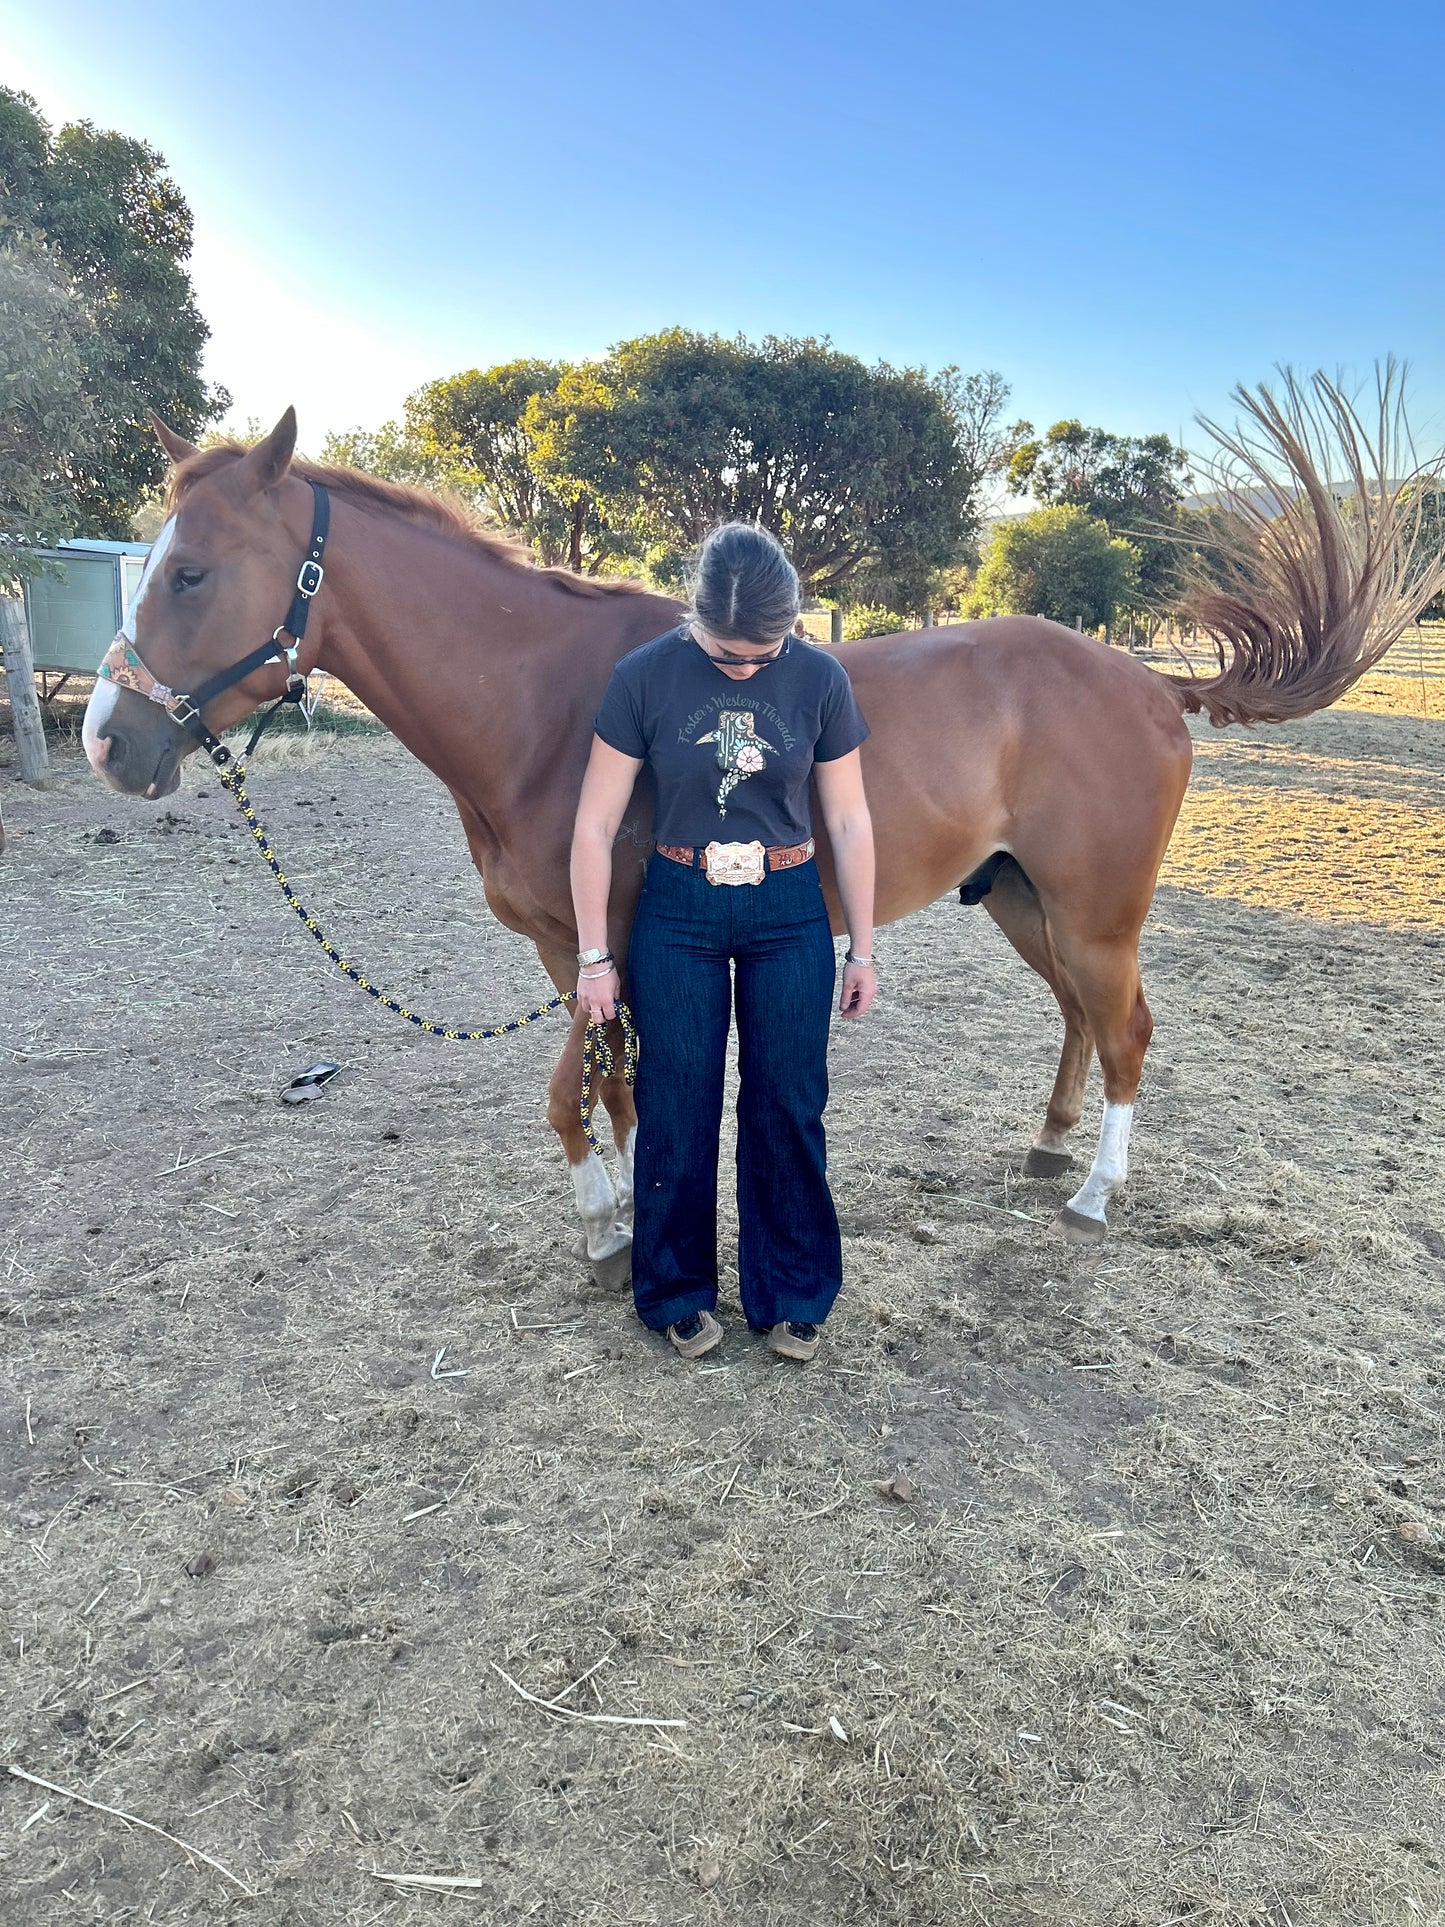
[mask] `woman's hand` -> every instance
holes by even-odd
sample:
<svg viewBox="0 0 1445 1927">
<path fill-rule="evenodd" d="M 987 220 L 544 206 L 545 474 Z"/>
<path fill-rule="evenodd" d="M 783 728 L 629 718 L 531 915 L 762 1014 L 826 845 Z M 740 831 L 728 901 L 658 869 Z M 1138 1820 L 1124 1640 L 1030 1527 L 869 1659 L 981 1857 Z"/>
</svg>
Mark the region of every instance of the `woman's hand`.
<svg viewBox="0 0 1445 1927">
<path fill-rule="evenodd" d="M 871 964 L 845 962 L 839 1008 L 843 1017 L 860 1018 L 867 1012 L 877 993 L 878 984 L 875 969 Z"/>
<path fill-rule="evenodd" d="M 642 760 L 625 756 L 595 736 L 579 802 L 571 854 L 571 881 L 579 951 L 600 954 L 606 950 L 613 845 Z M 582 963 L 576 993 L 578 1004 L 594 1020 L 614 1017 L 620 985 L 615 967 L 602 974 L 594 974 L 595 966 Z"/>
<path fill-rule="evenodd" d="M 873 832 L 863 784 L 860 752 L 856 749 L 841 757 L 815 765 L 815 782 L 831 846 L 838 893 L 851 953 L 860 957 L 872 957 L 875 870 Z M 877 994 L 877 980 L 871 963 L 851 962 L 845 957 L 840 1004 L 843 1016 L 857 1019 L 865 1014 Z"/>
<path fill-rule="evenodd" d="M 620 986 L 619 973 L 614 966 L 604 974 L 579 974 L 577 993 L 578 1004 L 594 1020 L 610 1020 L 615 1017 Z"/>
</svg>

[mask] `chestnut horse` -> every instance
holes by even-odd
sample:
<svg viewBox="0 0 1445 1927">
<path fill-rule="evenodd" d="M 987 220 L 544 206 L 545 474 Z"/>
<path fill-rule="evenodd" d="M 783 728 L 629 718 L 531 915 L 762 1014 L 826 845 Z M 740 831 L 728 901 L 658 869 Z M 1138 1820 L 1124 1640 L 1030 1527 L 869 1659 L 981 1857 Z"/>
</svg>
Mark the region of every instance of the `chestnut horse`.
<svg viewBox="0 0 1445 1927">
<path fill-rule="evenodd" d="M 1072 1238 L 1102 1238 L 1109 1196 L 1126 1178 L 1130 1122 L 1152 1024 L 1138 969 L 1138 939 L 1191 770 L 1186 711 L 1206 712 L 1216 724 L 1285 720 L 1329 704 L 1373 664 L 1437 586 L 1441 571 L 1419 564 L 1419 519 L 1402 484 L 1389 375 L 1374 435 L 1330 383 L 1238 394 L 1248 427 L 1220 440 L 1233 472 L 1211 530 L 1211 582 L 1198 613 L 1219 646 L 1215 676 L 1166 675 L 1074 631 L 1035 617 L 1003 617 L 851 643 L 846 665 L 871 732 L 862 760 L 877 842 L 877 923 L 887 924 L 964 885 L 1055 993 L 1065 1024 L 1059 1071 L 1025 1169 L 1045 1175 L 1065 1170 L 1093 1055 L 1102 1063 L 1105 1109 L 1096 1158 L 1059 1220 Z M 322 586 L 296 667 L 325 669 L 349 687 L 452 791 L 493 914 L 531 940 L 558 990 L 574 986 L 576 937 L 567 871 L 573 817 L 598 701 L 618 657 L 676 622 L 678 603 L 638 588 L 532 566 L 525 553 L 426 493 L 294 459 L 296 417 L 290 409 L 259 445 L 197 448 L 156 424 L 170 461 L 169 512 L 127 624 L 136 653 L 157 682 L 190 691 L 264 642 L 287 607 L 312 524 L 314 480 L 330 492 L 333 517 Z M 570 1164 L 590 1258 L 615 1273 L 630 1241 L 632 1102 L 620 1076 L 601 1084 L 619 1152 L 616 1183 L 584 1138 L 578 1115 L 583 1018 L 575 1018 L 551 1083 L 549 1112 Z M 100 680 L 87 709 L 83 739 L 92 766 L 118 791 L 155 798 L 171 793 L 194 742 L 156 700 Z M 643 779 L 619 836 L 608 934 L 621 957 L 651 846 L 649 793 Z M 218 733 L 281 692 L 287 667 L 271 661 L 210 702 L 205 722 Z M 826 843 L 818 854 L 835 928 L 841 927 Z"/>
</svg>

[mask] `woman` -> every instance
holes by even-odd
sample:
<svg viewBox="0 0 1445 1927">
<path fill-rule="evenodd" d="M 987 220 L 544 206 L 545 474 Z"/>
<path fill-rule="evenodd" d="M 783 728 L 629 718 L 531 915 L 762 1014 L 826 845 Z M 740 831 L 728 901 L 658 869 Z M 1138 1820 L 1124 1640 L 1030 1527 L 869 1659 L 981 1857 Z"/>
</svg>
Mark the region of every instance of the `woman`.
<svg viewBox="0 0 1445 1927">
<path fill-rule="evenodd" d="M 810 780 L 827 827 L 850 940 L 843 971 L 842 1014 L 861 1018 L 877 993 L 872 958 L 874 853 L 858 749 L 868 733 L 840 661 L 792 634 L 800 603 L 798 579 L 778 541 L 750 525 L 728 524 L 710 535 L 698 556 L 688 619 L 620 660 L 602 700 L 577 817 L 570 871 L 580 944 L 578 998 L 591 1017 L 611 1018 L 621 991 L 617 965 L 606 944 L 613 843 L 643 762 L 655 777 L 654 852 L 627 951 L 629 998 L 639 1029 L 633 1283 L 638 1316 L 689 1359 L 711 1350 L 723 1336 L 717 1320 L 716 1179 L 727 1042 L 735 982 L 739 1040 L 738 1175 L 740 1293 L 747 1320 L 783 1357 L 811 1360 L 841 1283 L 841 1238 L 825 1171 L 826 1046 L 837 963 L 810 837 Z"/>
</svg>

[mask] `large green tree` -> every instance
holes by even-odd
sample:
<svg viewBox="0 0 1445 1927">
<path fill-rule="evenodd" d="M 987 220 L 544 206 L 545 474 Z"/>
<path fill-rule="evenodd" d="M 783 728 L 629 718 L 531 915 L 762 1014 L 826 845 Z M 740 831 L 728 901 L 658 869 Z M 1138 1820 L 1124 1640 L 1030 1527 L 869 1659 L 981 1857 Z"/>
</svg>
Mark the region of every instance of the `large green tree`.
<svg viewBox="0 0 1445 1927">
<path fill-rule="evenodd" d="M 96 425 L 85 376 L 90 329 L 88 317 L 70 290 L 64 267 L 39 243 L 20 236 L 0 252 L 0 587 L 10 587 L 33 564 L 27 550 L 55 543 L 72 532 L 75 520 L 73 475 L 76 464 L 92 458 Z"/>
<path fill-rule="evenodd" d="M 389 420 L 376 430 L 355 429 L 329 433 L 321 445 L 320 460 L 326 464 L 350 467 L 388 480 L 413 486 L 436 488 L 447 484 L 435 463 L 401 421 Z"/>
<path fill-rule="evenodd" d="M 78 318 L 66 332 L 79 365 L 89 433 L 73 419 L 74 373 L 56 369 L 56 405 L 50 412 L 48 455 L 52 468 L 65 476 L 66 531 L 74 535 L 124 536 L 138 501 L 161 477 L 165 463 L 146 422 L 151 407 L 192 438 L 229 405 L 225 391 L 206 386 L 200 360 L 209 331 L 196 306 L 187 269 L 193 233 L 189 208 L 156 149 L 140 140 L 81 121 L 54 133 L 30 96 L 0 87 L 0 264 L 11 280 L 30 274 L 42 247 L 49 280 L 73 300 Z M 34 386 L 48 379 L 43 361 L 31 360 L 27 378 Z M 23 507 L 6 499 L 0 509 L 7 520 Z"/>
<path fill-rule="evenodd" d="M 532 394 L 554 390 L 561 373 L 559 365 L 537 360 L 520 360 L 483 370 L 473 369 L 426 385 L 407 399 L 405 414 L 408 436 L 420 452 L 464 472 L 487 496 L 498 521 L 518 531 L 530 531 L 545 512 L 538 483 L 532 469 L 530 440 L 522 423 Z"/>
<path fill-rule="evenodd" d="M 473 503 L 486 519 L 525 538 L 543 564 L 565 563 L 581 573 L 617 560 L 591 491 L 572 482 L 557 487 L 544 475 L 528 420 L 533 397 L 552 395 L 566 371 L 565 365 L 526 359 L 430 382 L 407 397 L 403 421 L 388 421 L 378 431 L 355 430 L 326 438 L 322 459 L 355 467 L 391 480 L 457 493 Z"/>
<path fill-rule="evenodd" d="M 954 560 L 970 532 L 973 501 L 959 448 L 948 383 L 917 370 L 869 367 L 820 340 L 768 338 L 760 344 L 674 329 L 618 344 L 604 360 L 565 369 L 554 390 L 536 394 L 525 415 L 536 469 L 556 494 L 586 493 L 607 528 L 635 541 L 660 580 L 676 581 L 685 559 L 712 525 L 734 519 L 759 523 L 785 541 L 808 591 L 844 595 L 883 579 L 920 598 L 936 571 Z"/>
<path fill-rule="evenodd" d="M 1053 424 L 1042 439 L 1024 440 L 1013 453 L 1008 468 L 1008 486 L 1014 493 L 1029 493 L 1044 506 L 1072 506 L 1107 524 L 1111 532 L 1130 541 L 1139 552 L 1138 608 L 1155 614 L 1169 607 L 1179 592 L 1183 527 L 1182 505 L 1189 466 L 1186 454 L 1165 434 L 1129 438 L 1070 419 Z"/>
<path fill-rule="evenodd" d="M 1023 419 L 1005 425 L 1004 416 L 1011 389 L 1000 373 L 992 369 L 964 376 L 955 367 L 942 369 L 936 380 L 950 417 L 969 504 L 970 535 L 976 535 L 980 512 L 999 479 L 1006 477 L 1020 449 L 1033 437 L 1033 424 Z"/>
<path fill-rule="evenodd" d="M 1139 552 L 1129 541 L 1111 535 L 1107 525 L 1073 505 L 1058 505 L 996 524 L 969 601 L 969 614 L 1037 614 L 1068 625 L 1091 629 L 1113 623 L 1120 608 L 1133 607 L 1138 585 Z"/>
</svg>

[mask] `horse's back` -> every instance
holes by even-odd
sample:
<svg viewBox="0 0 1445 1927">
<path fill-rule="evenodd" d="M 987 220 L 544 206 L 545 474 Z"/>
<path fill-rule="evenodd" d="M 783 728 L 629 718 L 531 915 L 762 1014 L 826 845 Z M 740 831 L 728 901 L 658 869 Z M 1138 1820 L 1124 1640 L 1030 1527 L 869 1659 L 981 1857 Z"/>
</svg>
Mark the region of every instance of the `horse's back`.
<svg viewBox="0 0 1445 1927">
<path fill-rule="evenodd" d="M 956 691 L 978 714 L 1019 715 L 1057 706 L 1061 697 L 1072 695 L 1079 703 L 1122 707 L 1132 718 L 1147 714 L 1169 723 L 1182 720 L 1182 705 L 1169 684 L 1134 657 L 1071 628 L 1038 617 L 1001 616 L 867 638 L 846 646 L 840 653 L 859 696 L 876 694 L 882 715 L 889 691 L 927 682 L 940 697 Z"/>
<path fill-rule="evenodd" d="M 1035 617 L 1000 617 L 865 639 L 841 652 L 872 735 L 864 751 L 865 776 L 879 844 L 881 914 L 896 915 L 942 894 L 996 849 L 1010 850 L 1040 884 L 1070 876 L 1104 850 L 1130 896 L 1151 889 L 1188 778 L 1190 741 L 1176 692 L 1141 662 L 1070 629 Z"/>
</svg>

